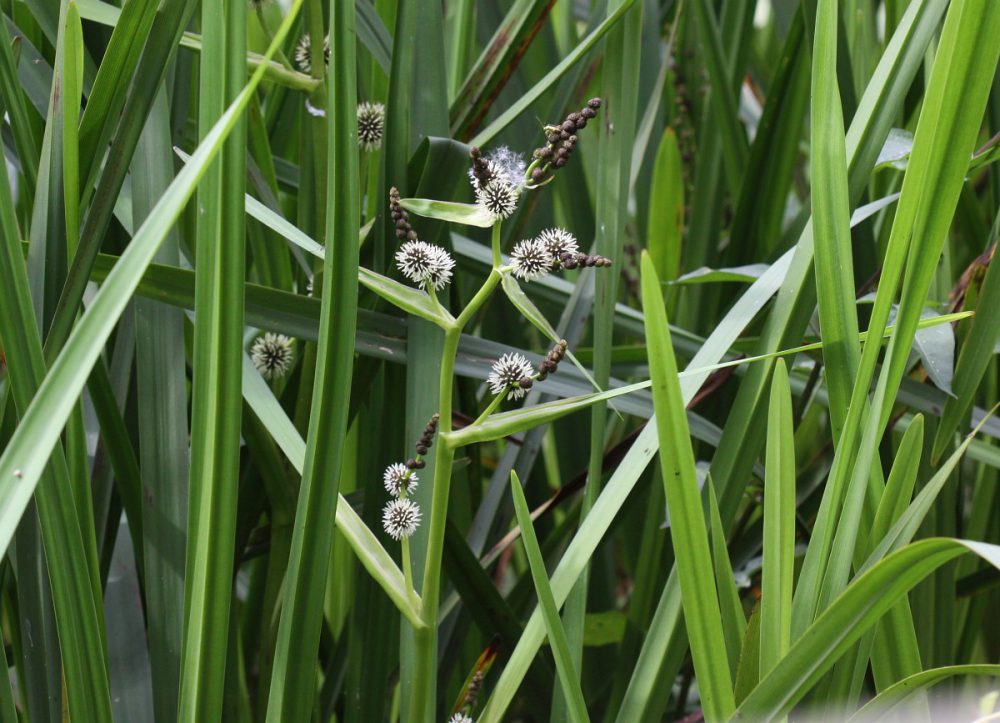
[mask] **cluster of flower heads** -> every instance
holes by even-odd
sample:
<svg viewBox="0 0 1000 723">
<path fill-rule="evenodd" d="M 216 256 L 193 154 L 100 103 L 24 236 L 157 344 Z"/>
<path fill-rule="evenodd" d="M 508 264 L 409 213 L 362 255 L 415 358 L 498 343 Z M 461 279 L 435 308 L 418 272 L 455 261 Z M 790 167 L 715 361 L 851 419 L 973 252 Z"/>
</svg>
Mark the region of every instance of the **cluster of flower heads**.
<svg viewBox="0 0 1000 723">
<path fill-rule="evenodd" d="M 386 533 L 398 541 L 411 536 L 417 529 L 421 520 L 421 512 L 419 506 L 408 496 L 416 490 L 419 480 L 415 470 L 424 468 L 425 462 L 420 458 L 427 453 L 432 444 L 439 420 L 439 414 L 433 414 L 416 445 L 416 456 L 403 463 L 393 463 L 386 468 L 383 477 L 383 483 L 386 490 L 392 497 L 383 509 L 382 523 Z"/>
<path fill-rule="evenodd" d="M 378 150 L 381 146 L 384 134 L 385 108 L 382 103 L 362 102 L 357 105 L 357 129 L 359 146 L 366 151 Z"/>
<path fill-rule="evenodd" d="M 294 59 L 296 64 L 303 73 L 311 73 L 312 69 L 312 57 L 311 38 L 309 33 L 305 33 L 300 39 L 294 51 Z M 324 65 L 328 68 L 331 50 L 329 35 L 324 38 L 323 57 L 324 55 Z"/>
<path fill-rule="evenodd" d="M 417 235 L 409 221 L 409 215 L 402 207 L 398 190 L 394 186 L 390 191 L 390 216 L 395 226 L 395 234 L 403 243 L 395 255 L 397 266 L 401 273 L 412 282 L 425 289 L 442 290 L 451 280 L 455 261 L 444 248 L 418 240 Z"/>
<path fill-rule="evenodd" d="M 581 266 L 594 267 L 606 267 L 611 265 L 611 260 L 603 256 L 581 253 L 576 239 L 570 232 L 560 228 L 552 228 L 542 231 L 536 238 L 522 240 L 515 245 L 511 254 L 511 259 L 515 276 L 528 281 L 540 278 L 552 271 L 563 269 L 574 269 Z"/>
<path fill-rule="evenodd" d="M 530 175 L 531 184 L 538 185 L 550 180 L 554 170 L 565 166 L 576 145 L 578 139 L 576 133 L 584 128 L 589 120 L 595 118 L 602 103 L 601 98 L 592 98 L 580 111 L 569 113 L 561 124 L 545 126 L 546 138 L 547 143 L 533 152 L 534 161 Z"/>
<path fill-rule="evenodd" d="M 528 359 L 519 353 L 504 353 L 492 366 L 491 371 L 487 377 L 487 382 L 493 394 L 502 394 L 507 391 L 507 399 L 520 399 L 530 390 L 536 380 L 543 381 L 551 374 L 556 372 L 559 364 L 565 356 L 568 346 L 567 340 L 561 339 L 553 345 L 539 366 L 537 374 Z"/>
<path fill-rule="evenodd" d="M 471 165 L 469 172 L 469 178 L 476 195 L 476 203 L 497 220 L 509 218 L 516 209 L 519 198 L 525 184 L 526 164 L 519 154 L 506 147 L 498 147 L 485 156 L 478 147 L 473 146 L 470 151 Z"/>
<path fill-rule="evenodd" d="M 250 354 L 253 365 L 266 380 L 278 379 L 286 374 L 290 367 L 293 359 L 292 339 L 285 335 L 268 332 L 254 341 Z"/>
</svg>

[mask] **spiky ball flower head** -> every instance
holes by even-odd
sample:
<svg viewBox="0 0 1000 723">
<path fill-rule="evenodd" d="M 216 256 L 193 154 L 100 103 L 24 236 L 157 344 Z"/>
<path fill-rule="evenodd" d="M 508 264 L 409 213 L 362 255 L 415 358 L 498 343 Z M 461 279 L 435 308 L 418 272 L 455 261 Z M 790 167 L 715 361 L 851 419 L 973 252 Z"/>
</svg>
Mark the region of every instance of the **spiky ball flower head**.
<svg viewBox="0 0 1000 723">
<path fill-rule="evenodd" d="M 545 247 L 555 261 L 560 262 L 564 255 L 578 253 L 579 249 L 577 240 L 573 234 L 561 228 L 550 228 L 540 232 L 538 239 Z"/>
<path fill-rule="evenodd" d="M 404 491 L 408 494 L 412 492 L 417 488 L 419 479 L 415 472 L 402 463 L 393 463 L 386 468 L 383 477 L 384 486 L 387 492 L 394 496 L 397 496 Z"/>
<path fill-rule="evenodd" d="M 524 396 L 526 389 L 520 385 L 521 380 L 526 378 L 530 379 L 534 374 L 534 370 L 531 364 L 523 355 L 516 353 L 505 353 L 493 365 L 487 381 L 493 394 L 500 394 L 509 388 L 508 399 L 519 399 Z"/>
<path fill-rule="evenodd" d="M 431 269 L 423 285 L 424 287 L 431 286 L 437 291 L 441 290 L 451 281 L 453 270 L 456 264 L 455 260 L 451 256 L 444 248 L 431 245 L 434 257 Z"/>
<path fill-rule="evenodd" d="M 455 713 L 449 719 L 448 723 L 474 723 L 473 719 L 469 716 L 463 713 Z"/>
<path fill-rule="evenodd" d="M 251 347 L 251 360 L 257 370 L 265 379 L 270 380 L 282 377 L 289 369 L 293 358 L 292 339 L 284 335 L 268 332 L 256 340 Z"/>
<path fill-rule="evenodd" d="M 510 217 L 516 209 L 519 193 L 517 188 L 495 177 L 476 191 L 476 203 L 498 220 Z"/>
<path fill-rule="evenodd" d="M 443 248 L 417 240 L 405 242 L 395 256 L 398 267 L 405 277 L 424 288 L 430 286 L 439 291 L 450 281 L 455 262 L 449 254 Z"/>
<path fill-rule="evenodd" d="M 294 60 L 302 72 L 307 73 L 311 73 L 312 69 L 312 60 L 311 37 L 307 31 L 300 39 L 294 51 Z M 331 50 L 328 34 L 324 39 L 324 46 L 323 50 L 324 64 L 328 68 Z"/>
<path fill-rule="evenodd" d="M 364 151 L 373 151 L 380 148 L 383 140 L 385 115 L 385 107 L 382 103 L 361 102 L 357 108 L 357 121 L 358 143 Z"/>
<path fill-rule="evenodd" d="M 393 499 L 384 507 L 382 520 L 385 531 L 394 539 L 398 541 L 411 536 L 417 529 L 421 520 L 421 513 L 418 505 L 410 499 Z"/>
<path fill-rule="evenodd" d="M 521 279 L 529 281 L 543 277 L 548 273 L 554 262 L 554 258 L 540 239 L 527 239 L 518 242 L 514 247 L 511 254 L 515 276 Z"/>
</svg>

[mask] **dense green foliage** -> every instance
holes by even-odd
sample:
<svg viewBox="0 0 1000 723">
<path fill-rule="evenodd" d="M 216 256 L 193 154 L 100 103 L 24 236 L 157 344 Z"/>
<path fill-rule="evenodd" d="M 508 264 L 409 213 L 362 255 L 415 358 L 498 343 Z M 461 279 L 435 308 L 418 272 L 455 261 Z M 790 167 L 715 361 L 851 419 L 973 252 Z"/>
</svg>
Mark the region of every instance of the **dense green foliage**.
<svg viewBox="0 0 1000 723">
<path fill-rule="evenodd" d="M 553 721 L 768 720 L 802 716 L 973 720 L 999 709 L 1000 425 L 991 413 L 1000 400 L 1000 272 L 992 261 L 1000 230 L 1000 4 L 995 0 L 443 0 L 0 0 L 0 109 L 8 180 L 0 188 L 0 624 L 9 676 L 0 676 L 0 721 Z"/>
</svg>

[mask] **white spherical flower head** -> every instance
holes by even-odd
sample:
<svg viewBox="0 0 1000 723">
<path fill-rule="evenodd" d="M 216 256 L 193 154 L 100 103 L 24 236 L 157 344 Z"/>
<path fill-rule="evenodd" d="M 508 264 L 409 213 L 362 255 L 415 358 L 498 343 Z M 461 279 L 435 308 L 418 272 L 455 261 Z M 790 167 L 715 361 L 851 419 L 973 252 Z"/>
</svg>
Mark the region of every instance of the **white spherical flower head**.
<svg viewBox="0 0 1000 723">
<path fill-rule="evenodd" d="M 398 267 L 404 276 L 415 283 L 421 284 L 427 279 L 435 264 L 432 245 L 422 241 L 417 240 L 404 243 L 395 255 Z"/>
<path fill-rule="evenodd" d="M 300 39 L 294 51 L 294 60 L 302 72 L 307 73 L 311 73 L 312 65 L 312 60 L 311 37 L 309 33 L 305 33 Z M 331 50 L 329 39 L 329 35 L 324 38 L 324 64 L 328 67 Z"/>
<path fill-rule="evenodd" d="M 474 723 L 473 719 L 467 715 L 463 713 L 456 713 L 449 719 L 448 723 Z"/>
<path fill-rule="evenodd" d="M 293 358 L 292 341 L 288 336 L 268 332 L 254 342 L 251 348 L 251 360 L 257 370 L 265 379 L 270 380 L 282 377 L 289 369 Z"/>
<path fill-rule="evenodd" d="M 410 537 L 417 529 L 421 520 L 421 513 L 418 505 L 410 499 L 396 499 L 391 501 L 383 508 L 383 526 L 387 534 L 397 541 Z"/>
<path fill-rule="evenodd" d="M 395 256 L 398 268 L 406 278 L 423 287 L 432 286 L 436 291 L 441 289 L 450 282 L 455 262 L 449 254 L 443 248 L 418 240 L 405 242 Z"/>
<path fill-rule="evenodd" d="M 381 147 L 384 131 L 385 107 L 380 103 L 363 102 L 358 105 L 357 112 L 357 120 L 358 142 L 364 151 L 374 151 Z"/>
<path fill-rule="evenodd" d="M 544 244 L 538 239 L 527 239 L 517 243 L 512 251 L 511 256 L 514 268 L 514 273 L 518 278 L 529 281 L 547 275 L 555 260 Z"/>
<path fill-rule="evenodd" d="M 505 219 L 511 216 L 516 209 L 519 193 L 517 187 L 513 186 L 498 178 L 494 178 L 481 188 L 476 191 L 476 202 L 496 219 Z"/>
<path fill-rule="evenodd" d="M 401 491 L 406 491 L 408 494 L 414 491 L 418 485 L 418 476 L 403 463 L 395 463 L 387 467 L 383 475 L 384 486 L 387 492 L 397 497 Z"/>
<path fill-rule="evenodd" d="M 557 263 L 564 254 L 575 254 L 579 252 L 579 247 L 575 236 L 566 230 L 559 228 L 550 228 L 540 232 L 538 239 L 545 247 Z"/>
<path fill-rule="evenodd" d="M 451 256 L 444 248 L 434 245 L 430 245 L 432 252 L 432 261 L 431 268 L 425 280 L 425 286 L 429 283 L 435 290 L 439 291 L 451 281 L 453 270 L 456 264 L 455 260 Z"/>
<path fill-rule="evenodd" d="M 526 393 L 524 389 L 517 385 L 522 378 L 533 376 L 534 370 L 531 364 L 523 355 L 515 353 L 508 353 L 503 355 L 492 365 L 492 369 L 487 378 L 492 394 L 500 394 L 509 388 L 508 399 L 520 399 Z"/>
</svg>

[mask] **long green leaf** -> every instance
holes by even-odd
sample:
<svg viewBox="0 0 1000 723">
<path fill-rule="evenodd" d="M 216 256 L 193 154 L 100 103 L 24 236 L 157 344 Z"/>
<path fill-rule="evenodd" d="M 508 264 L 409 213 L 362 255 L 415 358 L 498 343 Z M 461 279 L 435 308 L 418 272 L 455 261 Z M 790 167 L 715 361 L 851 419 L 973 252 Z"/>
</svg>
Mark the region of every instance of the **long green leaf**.
<svg viewBox="0 0 1000 723">
<path fill-rule="evenodd" d="M 604 392 L 589 394 L 552 401 L 512 411 L 492 414 L 477 425 L 464 428 L 448 434 L 449 443 L 456 447 L 498 439 L 553 421 L 569 414 L 592 406 L 598 403 L 650 387 L 650 382 L 640 382 Z"/>
<path fill-rule="evenodd" d="M 1000 665 L 954 665 L 922 671 L 899 681 L 880 693 L 852 715 L 849 721 L 865 721 L 878 719 L 891 712 L 893 708 L 915 694 L 949 678 L 963 676 L 979 676 L 1000 677 Z"/>
<path fill-rule="evenodd" d="M 682 234 L 684 219 L 684 183 L 676 133 L 668 127 L 663 134 L 656 157 L 650 189 L 647 248 L 653 261 L 658 277 L 664 280 L 673 280 L 679 277 L 682 246 Z M 668 313 L 672 308 L 679 293 L 675 290 L 670 290 L 668 298 Z"/>
<path fill-rule="evenodd" d="M 176 720 L 184 615 L 184 569 L 176 562 L 186 558 L 186 539 L 177 533 L 187 523 L 189 435 L 187 415 L 187 379 L 185 369 L 184 312 L 160 302 L 139 298 L 135 302 L 136 327 L 136 381 L 138 397 L 139 453 L 149 502 L 142 507 L 142 524 L 146 611 L 158 624 L 147 630 L 155 720 L 162 721 Z M 165 92 L 158 96 L 142 135 L 132 167 L 133 213 L 137 222 L 145 218 L 169 187 L 171 162 L 167 97 Z M 171 231 L 155 258 L 160 263 L 175 265 L 180 262 L 178 232 Z"/>
<path fill-rule="evenodd" d="M 555 659 L 557 671 L 562 688 L 566 696 L 570 719 L 576 723 L 589 720 L 578 673 L 571 656 L 566 636 L 549 583 L 542 555 L 534 529 L 529 508 L 516 472 L 511 473 L 511 486 L 515 512 L 521 532 L 521 537 L 528 559 L 530 571 Z"/>
<path fill-rule="evenodd" d="M 127 173 L 129 165 L 150 108 L 176 49 L 175 39 L 194 11 L 195 0 L 175 0 L 165 5 L 154 21 L 153 40 L 145 45 L 136 73 L 147 81 L 129 85 L 131 102 L 126 104 L 95 189 L 81 230 L 80 241 L 68 272 L 45 343 L 46 359 L 52 361 L 68 338 L 79 311 L 92 266 L 102 244 Z M 93 183 L 89 180 L 81 186 L 88 192 Z"/>
<path fill-rule="evenodd" d="M 242 407 L 240 398 L 245 254 L 245 214 L 242 207 L 246 174 L 246 122 L 241 119 L 235 123 L 218 160 L 210 166 L 198 190 L 197 250 L 190 470 L 185 579 L 185 618 L 178 714 L 180 720 L 211 721 L 222 716 L 230 626 L 230 611 L 235 545 Z M 205 40 L 200 68 L 199 131 L 204 139 L 222 114 L 225 101 L 237 95 L 245 74 L 245 3 L 230 3 L 226 8 L 210 3 L 202 5 L 201 25 Z"/>
<path fill-rule="evenodd" d="M 970 541 L 940 538 L 932 538 L 914 543 L 894 552 L 856 579 L 817 619 L 793 645 L 786 656 L 753 690 L 735 712 L 734 718 L 749 720 L 770 720 L 786 714 L 810 689 L 825 671 L 829 669 L 839 657 L 913 587 L 945 563 L 967 552 L 972 552 L 993 566 L 1000 568 L 1000 547 Z"/>
<path fill-rule="evenodd" d="M 971 154 L 1000 51 L 1000 45 L 985 40 L 1000 34 L 1000 6 L 981 0 L 970 0 L 951 4 L 931 76 L 923 112 L 920 117 L 883 268 L 869 329 L 877 331 L 886 325 L 896 289 L 902 280 L 903 293 L 894 330 L 872 401 L 871 412 L 864 420 L 867 394 L 878 354 L 872 339 L 865 344 L 840 444 L 828 486 L 835 493 L 850 478 L 835 535 L 830 534 L 837 504 L 829 505 L 827 522 L 807 556 L 815 550 L 816 560 L 830 558 L 816 602 L 820 610 L 845 586 L 853 559 L 853 549 L 861 519 L 861 510 L 881 430 L 886 424 L 915 335 L 916 324 L 961 190 Z M 985 59 L 974 51 L 979 36 L 990 49 Z M 808 593 L 803 599 L 803 610 L 810 608 Z M 850 468 L 856 448 L 857 460 Z M 906 278 L 900 279 L 906 263 Z"/>
<path fill-rule="evenodd" d="M 697 21 L 698 32 L 704 49 L 712 91 L 711 103 L 718 109 L 715 116 L 722 142 L 724 162 L 731 195 L 735 198 L 739 196 L 741 183 L 749 152 L 745 133 L 740 124 L 732 84 L 723 54 L 720 32 L 710 0 L 691 0 L 692 11 Z"/>
<path fill-rule="evenodd" d="M 737 676 L 741 651 L 746 633 L 747 623 L 732 567 L 726 537 L 719 514 L 715 490 L 709 477 L 706 482 L 708 502 L 707 513 L 714 575 L 719 597 L 722 629 L 731 675 L 734 680 Z"/>
<path fill-rule="evenodd" d="M 31 495 L 35 493 L 56 619 L 69 712 L 82 720 L 110 720 L 111 710 L 107 663 L 101 614 L 95 590 L 97 571 L 88 554 L 94 547 L 92 530 L 82 529 L 63 447 L 57 447 L 62 425 L 54 428 L 54 436 L 44 453 L 33 447 L 16 449 L 16 438 L 30 422 L 31 413 L 45 393 L 45 365 L 20 240 L 10 185 L 5 181 L 0 182 L 0 274 L 5 290 L 5 302 L 0 308 L 0 335 L 4 342 L 13 397 L 22 419 L 0 459 L 0 484 L 9 496 L 27 483 L 31 487 L 20 494 L 16 514 L 0 512 L 0 540 L 5 551 Z M 85 374 L 77 391 L 66 400 L 64 422 L 72 412 L 86 378 Z M 47 428 L 51 421 L 42 418 L 41 424 Z"/>
<path fill-rule="evenodd" d="M 356 321 L 358 278 L 358 237 L 360 226 L 360 193 L 358 178 L 355 18 L 354 4 L 330 1 L 331 68 L 327 89 L 331 107 L 326 119 L 328 148 L 327 246 L 316 369 L 301 486 L 285 584 L 267 712 L 268 721 L 307 720 L 312 714 L 315 660 L 322 617 L 326 577 L 333 538 L 334 521 L 338 504 L 338 488 L 347 432 Z"/>
<path fill-rule="evenodd" d="M 820 0 L 818 5 L 812 67 L 811 146 L 810 177 L 817 293 L 820 324 L 824 345 L 824 359 L 834 440 L 838 441 L 845 417 L 860 353 L 850 226 L 850 214 L 843 116 L 837 78 L 837 0 Z"/>
<path fill-rule="evenodd" d="M 679 383 L 659 281 L 648 253 L 642 253 L 641 282 L 654 405 L 657 415 L 663 479 L 668 507 L 671 512 L 671 528 L 686 626 L 706 719 L 723 721 L 734 710 L 733 686 L 724 645 L 715 632 L 720 613 L 717 589 L 712 578 L 704 573 L 712 565 L 707 533 L 698 490 L 693 453 L 691 449 L 684 401 Z"/>
<path fill-rule="evenodd" d="M 786 368 L 782 359 L 775 366 L 768 418 L 768 422 L 764 509 L 763 557 L 760 609 L 760 675 L 767 674 L 788 651 L 791 633 L 791 608 L 794 565 L 794 543 L 796 498 L 794 433 L 792 419 L 791 396 Z"/>
<path fill-rule="evenodd" d="M 482 207 L 477 204 L 470 204 L 419 198 L 405 198 L 400 201 L 403 208 L 417 215 L 441 221 L 461 224 L 484 228 L 489 228 L 494 225 L 495 217 Z"/>
</svg>

